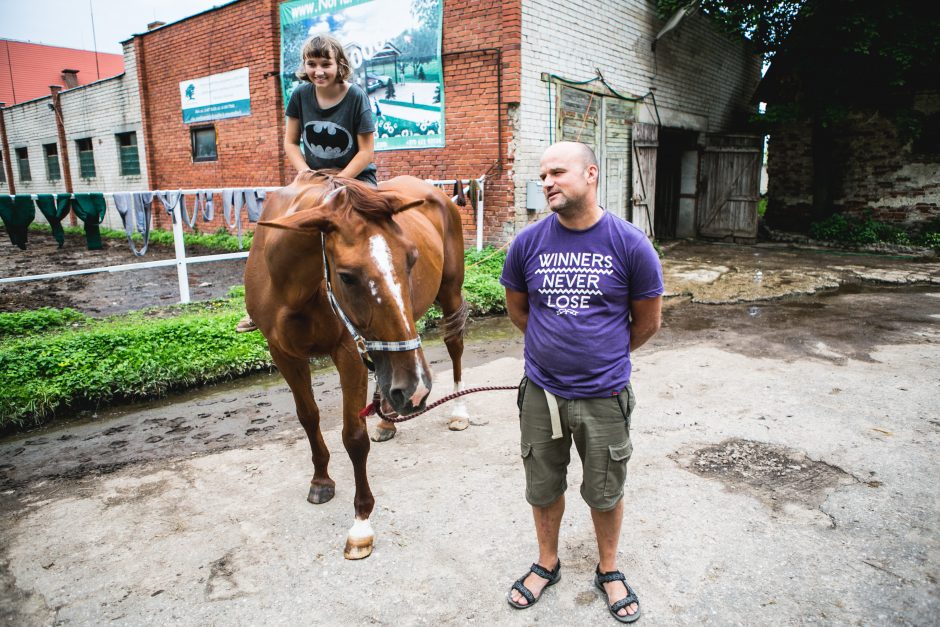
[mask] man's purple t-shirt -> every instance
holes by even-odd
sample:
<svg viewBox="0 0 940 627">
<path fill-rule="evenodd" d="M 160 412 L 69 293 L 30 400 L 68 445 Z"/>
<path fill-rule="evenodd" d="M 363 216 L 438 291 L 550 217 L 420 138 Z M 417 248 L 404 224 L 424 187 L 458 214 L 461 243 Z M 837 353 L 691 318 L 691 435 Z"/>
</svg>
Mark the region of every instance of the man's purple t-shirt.
<svg viewBox="0 0 940 627">
<path fill-rule="evenodd" d="M 508 289 L 528 294 L 529 312 L 524 344 L 525 374 L 536 384 L 558 396 L 569 399 L 609 396 L 618 392 L 629 382 L 631 373 L 629 314 L 630 302 L 660 296 L 664 290 L 661 265 L 657 253 L 643 232 L 631 224 L 605 211 L 597 223 L 583 231 L 570 230 L 562 225 L 554 213 L 523 229 L 510 246 L 500 281 Z"/>
</svg>

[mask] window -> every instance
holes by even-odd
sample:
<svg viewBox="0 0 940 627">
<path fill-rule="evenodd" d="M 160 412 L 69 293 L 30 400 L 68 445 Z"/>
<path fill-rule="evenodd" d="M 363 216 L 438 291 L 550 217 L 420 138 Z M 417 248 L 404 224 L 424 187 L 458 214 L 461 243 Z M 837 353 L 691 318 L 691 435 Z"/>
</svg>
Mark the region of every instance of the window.
<svg viewBox="0 0 940 627">
<path fill-rule="evenodd" d="M 19 179 L 22 181 L 31 181 L 31 174 L 28 156 L 28 151 L 26 147 L 22 147 L 15 149 L 19 173 Z"/>
<path fill-rule="evenodd" d="M 137 146 L 136 132 L 116 133 L 119 150 L 120 172 L 122 176 L 140 175 L 140 169 L 139 156 Z"/>
<path fill-rule="evenodd" d="M 93 140 L 90 138 L 76 140 L 79 157 L 79 169 L 81 178 L 95 178 L 96 174 L 93 150 Z"/>
<path fill-rule="evenodd" d="M 209 127 L 191 128 L 192 152 L 192 157 L 194 162 L 207 161 L 213 161 L 217 160 L 216 132 L 214 126 L 207 126 Z"/>
<path fill-rule="evenodd" d="M 44 154 L 46 163 L 47 178 L 51 181 L 61 179 L 61 173 L 57 149 L 57 144 L 53 143 L 43 145 Z"/>
</svg>

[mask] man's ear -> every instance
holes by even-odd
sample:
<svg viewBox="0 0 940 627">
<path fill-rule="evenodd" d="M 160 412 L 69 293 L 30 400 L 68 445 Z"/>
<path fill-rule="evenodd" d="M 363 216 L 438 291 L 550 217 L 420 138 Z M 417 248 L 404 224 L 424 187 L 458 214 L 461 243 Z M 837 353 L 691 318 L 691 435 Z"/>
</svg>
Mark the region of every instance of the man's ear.
<svg viewBox="0 0 940 627">
<path fill-rule="evenodd" d="M 309 234 L 327 232 L 333 229 L 332 220 L 320 205 L 309 209 L 300 211 L 271 220 L 259 221 L 257 225 L 278 229 L 290 230 Z"/>
</svg>

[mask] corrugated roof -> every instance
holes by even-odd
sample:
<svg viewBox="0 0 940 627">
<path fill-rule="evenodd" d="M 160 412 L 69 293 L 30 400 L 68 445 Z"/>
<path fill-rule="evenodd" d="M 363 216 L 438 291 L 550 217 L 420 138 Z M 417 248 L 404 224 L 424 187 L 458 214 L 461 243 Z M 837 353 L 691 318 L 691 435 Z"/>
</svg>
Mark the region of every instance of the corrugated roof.
<svg viewBox="0 0 940 627">
<path fill-rule="evenodd" d="M 4 39 L 0 39 L 0 101 L 8 106 L 49 95 L 49 85 L 60 85 L 67 87 L 61 71 L 65 69 L 77 70 L 77 85 L 84 85 L 123 73 L 123 56 L 119 54 L 105 53 Z"/>
</svg>

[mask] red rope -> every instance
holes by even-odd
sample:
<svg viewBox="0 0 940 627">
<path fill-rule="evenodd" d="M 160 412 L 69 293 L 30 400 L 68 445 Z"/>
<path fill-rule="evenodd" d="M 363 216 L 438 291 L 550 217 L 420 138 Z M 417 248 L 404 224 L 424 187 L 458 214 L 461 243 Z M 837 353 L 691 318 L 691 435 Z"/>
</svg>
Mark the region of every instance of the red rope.
<svg viewBox="0 0 940 627">
<path fill-rule="evenodd" d="M 362 409 L 359 414 L 360 418 L 364 418 L 370 415 L 374 414 L 389 422 L 397 423 L 406 421 L 421 415 L 440 405 L 449 401 L 468 394 L 485 391 L 506 390 L 510 390 L 517 389 L 518 386 L 484 386 L 468 389 L 453 393 L 442 398 L 427 406 L 423 410 L 405 416 L 401 416 L 395 412 L 386 414 L 381 411 L 381 397 L 377 389 L 375 392 L 372 402 Z"/>
</svg>

